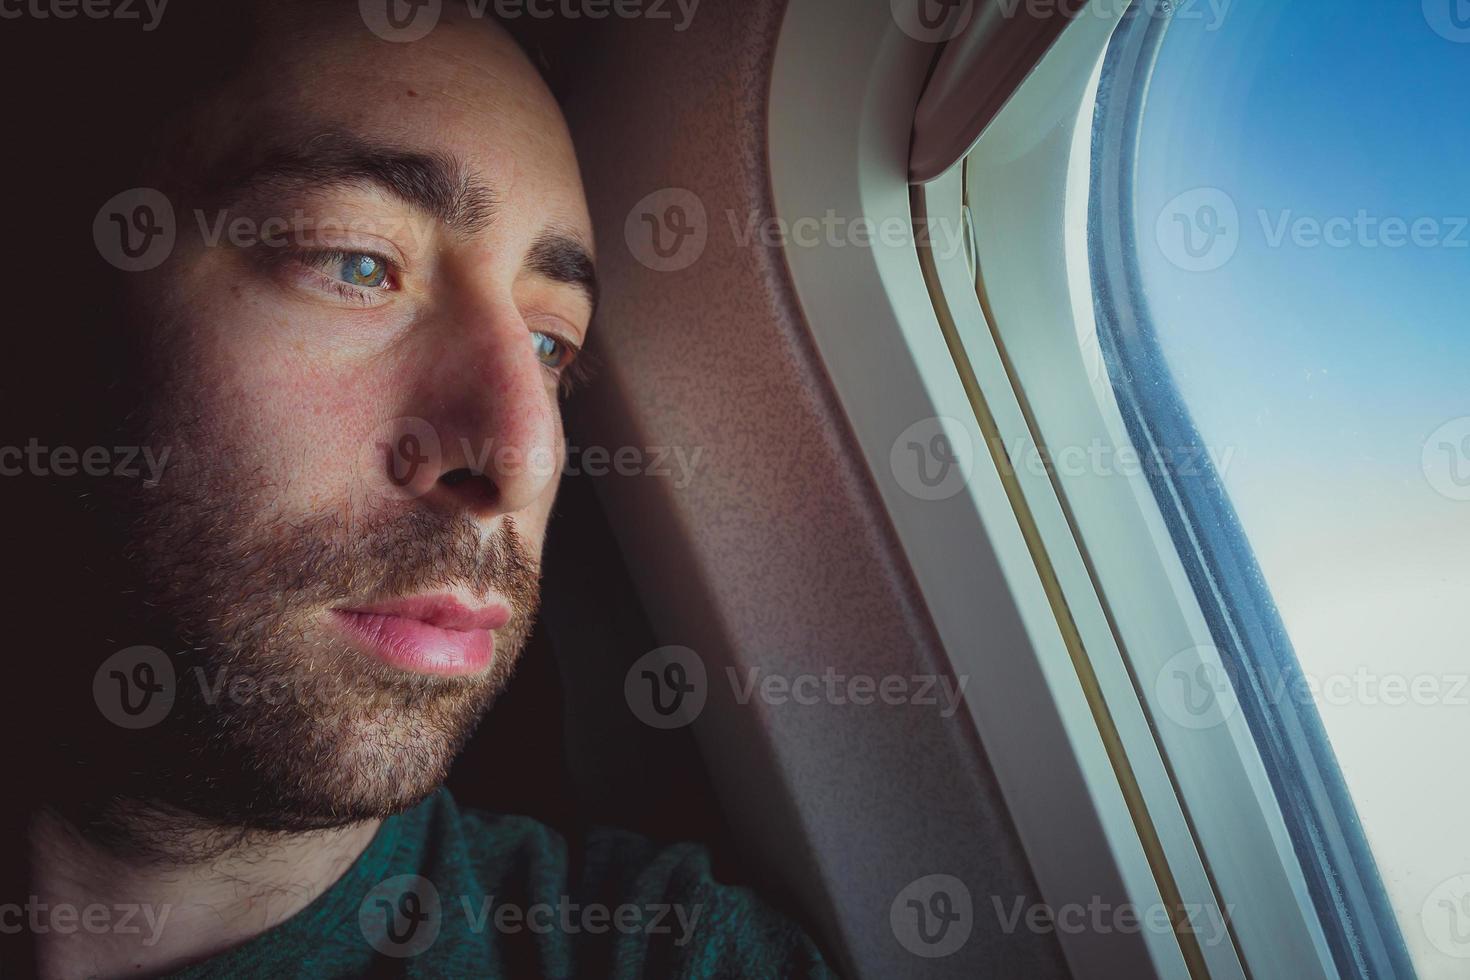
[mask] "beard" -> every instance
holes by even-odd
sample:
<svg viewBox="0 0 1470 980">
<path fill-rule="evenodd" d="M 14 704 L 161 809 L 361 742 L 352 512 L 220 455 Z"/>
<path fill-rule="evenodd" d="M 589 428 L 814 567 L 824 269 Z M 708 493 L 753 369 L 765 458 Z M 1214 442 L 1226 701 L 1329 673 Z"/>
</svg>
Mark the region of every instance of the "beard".
<svg viewBox="0 0 1470 980">
<path fill-rule="evenodd" d="M 199 461 L 228 456 L 190 432 L 150 441 L 185 453 L 156 486 L 135 482 L 106 501 L 118 566 L 106 577 L 126 582 L 110 649 L 146 643 L 166 684 L 167 714 L 142 728 L 95 726 L 74 761 L 103 779 L 89 783 L 85 820 L 101 837 L 124 835 L 129 846 L 166 854 L 177 851 L 170 828 L 188 825 L 190 846 L 198 849 L 201 827 L 218 848 L 259 832 L 307 832 L 388 816 L 419 803 L 442 783 L 455 756 L 509 679 L 534 623 L 539 597 L 539 563 L 507 517 L 489 534 L 467 517 L 406 500 L 364 511 L 346 505 L 329 513 L 283 514 L 268 483 L 247 489 L 250 471 L 238 464 L 207 473 Z M 466 590 L 481 601 L 494 592 L 510 604 L 511 619 L 496 635 L 492 665 L 473 676 L 438 676 L 398 670 L 366 655 L 324 621 L 328 610 L 349 601 L 371 601 L 453 588 Z M 105 716 L 103 686 L 94 680 L 94 695 Z"/>
</svg>

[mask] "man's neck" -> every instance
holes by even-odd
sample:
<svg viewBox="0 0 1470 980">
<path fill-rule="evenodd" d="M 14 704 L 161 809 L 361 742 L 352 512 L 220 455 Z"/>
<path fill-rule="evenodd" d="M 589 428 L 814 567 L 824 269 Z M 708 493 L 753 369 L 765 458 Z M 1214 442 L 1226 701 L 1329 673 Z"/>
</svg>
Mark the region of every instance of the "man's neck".
<svg viewBox="0 0 1470 980">
<path fill-rule="evenodd" d="M 34 936 L 34 967 L 41 980 L 64 977 L 155 976 L 204 959 L 245 942 L 296 914 L 338 880 L 374 838 L 380 820 L 306 833 L 247 836 L 171 818 L 166 848 L 129 846 L 147 836 L 157 843 L 161 812 L 137 806 L 107 835 L 53 809 L 38 810 L 29 826 L 30 884 L 24 925 Z"/>
</svg>

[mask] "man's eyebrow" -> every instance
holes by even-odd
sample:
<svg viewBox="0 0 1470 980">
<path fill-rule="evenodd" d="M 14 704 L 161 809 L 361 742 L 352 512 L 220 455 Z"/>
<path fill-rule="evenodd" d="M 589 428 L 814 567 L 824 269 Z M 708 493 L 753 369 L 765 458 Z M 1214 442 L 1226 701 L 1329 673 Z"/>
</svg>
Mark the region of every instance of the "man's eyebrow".
<svg viewBox="0 0 1470 980">
<path fill-rule="evenodd" d="M 546 279 L 576 286 L 584 293 L 595 312 L 599 295 L 599 287 L 590 250 L 574 235 L 554 230 L 542 233 L 532 245 L 527 254 L 525 265 L 528 270 Z"/>
<path fill-rule="evenodd" d="M 494 218 L 499 203 L 493 191 L 483 180 L 450 154 L 421 152 L 349 136 L 321 135 L 297 146 L 271 150 L 249 167 L 237 172 L 217 185 L 217 193 L 230 198 L 254 190 L 290 186 L 374 185 L 447 226 L 466 234 L 481 230 Z"/>
</svg>

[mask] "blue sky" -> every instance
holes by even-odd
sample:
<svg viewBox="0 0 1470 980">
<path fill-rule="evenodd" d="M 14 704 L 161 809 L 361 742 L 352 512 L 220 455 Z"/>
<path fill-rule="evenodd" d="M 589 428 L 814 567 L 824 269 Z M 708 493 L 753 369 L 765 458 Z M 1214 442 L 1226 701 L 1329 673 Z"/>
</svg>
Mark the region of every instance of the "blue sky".
<svg viewBox="0 0 1470 980">
<path fill-rule="evenodd" d="M 1214 456 L 1231 452 L 1224 477 L 1309 676 L 1351 671 L 1437 678 L 1446 694 L 1437 703 L 1393 706 L 1369 697 L 1320 706 L 1422 977 L 1452 976 L 1465 965 L 1436 951 L 1420 912 L 1444 878 L 1470 871 L 1470 784 L 1459 761 L 1470 744 L 1470 708 L 1447 693 L 1455 676 L 1470 673 L 1461 610 L 1470 608 L 1470 503 L 1440 493 L 1454 459 L 1449 448 L 1430 446 L 1436 465 L 1425 471 L 1425 438 L 1470 410 L 1470 46 L 1437 33 L 1426 10 L 1438 0 L 1349 5 L 1322 0 L 1233 2 L 1217 30 L 1206 30 L 1210 19 L 1177 18 L 1165 42 L 1143 126 L 1136 222 L 1146 291 L 1174 375 Z M 1201 187 L 1225 196 L 1239 214 L 1230 238 L 1221 238 L 1218 268 L 1181 269 L 1174 245 L 1157 223 L 1181 194 Z M 1347 230 L 1347 247 L 1271 242 L 1270 232 L 1298 219 L 1356 221 L 1360 211 L 1375 219 L 1430 220 L 1423 233 L 1443 244 L 1386 246 L 1383 227 Z"/>
</svg>

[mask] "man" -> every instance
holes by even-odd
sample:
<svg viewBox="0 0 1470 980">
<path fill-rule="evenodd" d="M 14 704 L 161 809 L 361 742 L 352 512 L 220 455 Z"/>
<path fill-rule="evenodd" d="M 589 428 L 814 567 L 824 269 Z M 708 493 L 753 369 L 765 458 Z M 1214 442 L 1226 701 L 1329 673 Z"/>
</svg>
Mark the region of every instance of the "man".
<svg viewBox="0 0 1470 980">
<path fill-rule="evenodd" d="M 440 786 L 453 757 L 508 678 L 537 613 L 540 553 L 564 451 L 558 393 L 571 382 L 596 303 L 592 234 L 571 142 L 551 94 L 515 43 L 495 24 L 448 3 L 434 30 L 412 43 L 387 43 L 367 28 L 356 4 L 284 3 L 215 6 L 231 23 L 186 39 L 201 77 L 181 76 L 179 58 L 155 66 L 180 103 L 133 135 L 154 154 L 95 219 L 96 252 L 120 271 L 124 297 L 89 328 L 106 364 L 108 437 L 94 465 L 119 469 L 124 446 L 139 478 L 102 481 L 76 518 L 87 545 L 62 561 L 77 584 L 53 610 L 35 607 L 62 662 L 47 683 L 56 736 L 26 814 L 23 903 L 0 910 L 6 934 L 24 921 L 20 970 L 46 976 L 828 976 L 812 941 L 747 891 L 716 883 L 701 848 L 661 848 L 625 832 L 598 832 L 572 845 L 534 821 L 462 811 Z M 85 665 L 89 717 L 58 708 L 80 688 Z M 31 472 L 63 473 L 67 462 L 35 450 Z M 55 281 L 90 279 L 89 272 L 51 269 Z"/>
</svg>

